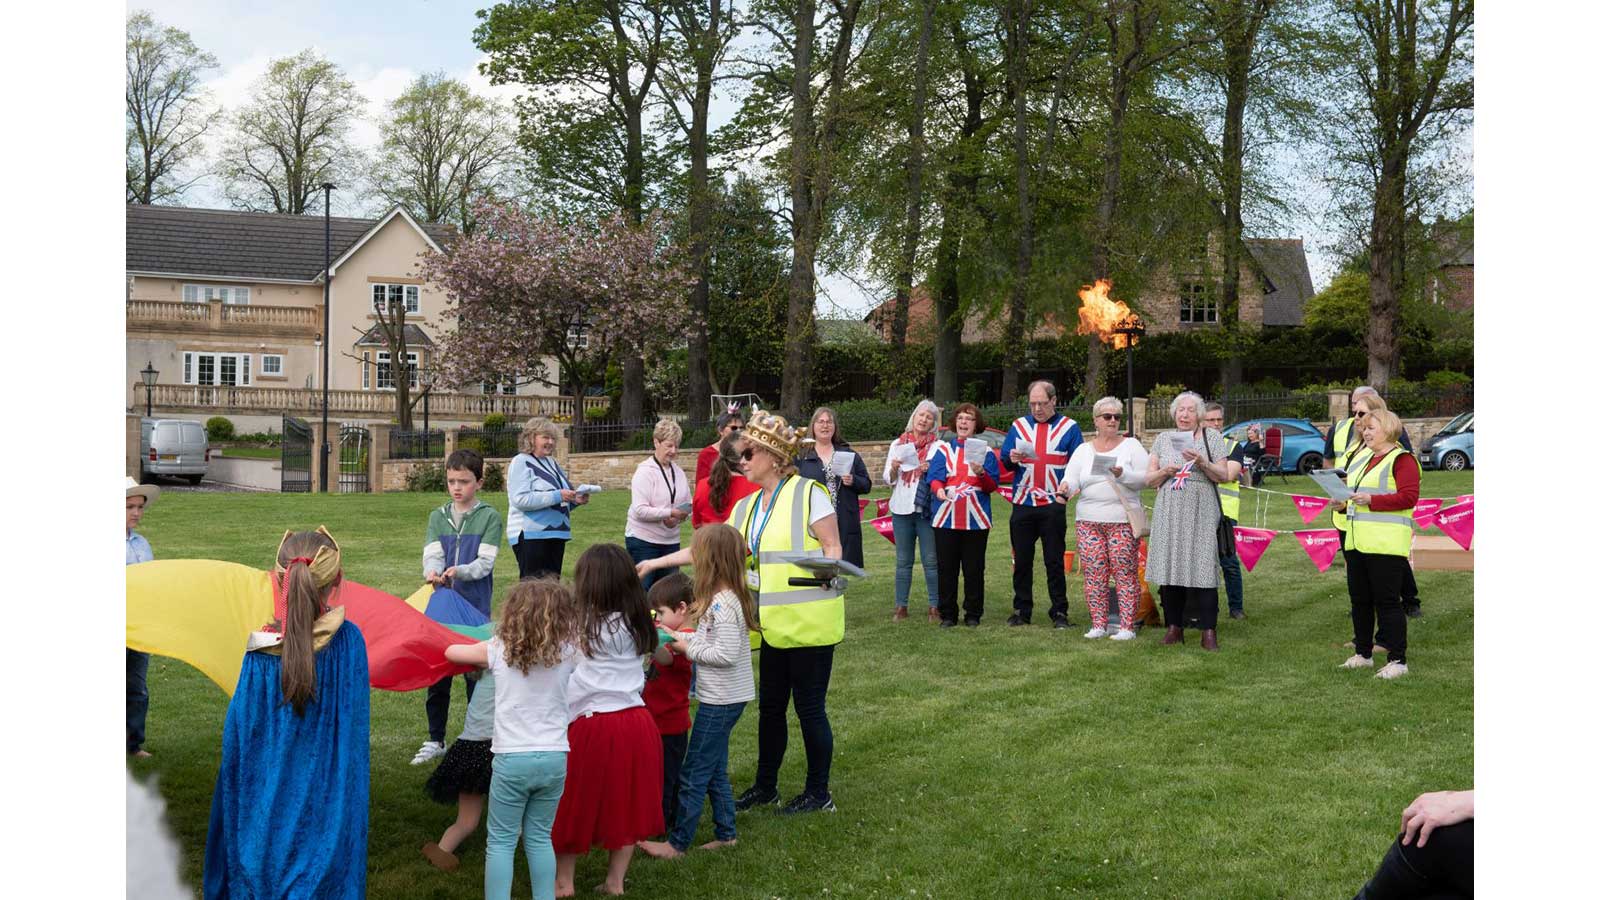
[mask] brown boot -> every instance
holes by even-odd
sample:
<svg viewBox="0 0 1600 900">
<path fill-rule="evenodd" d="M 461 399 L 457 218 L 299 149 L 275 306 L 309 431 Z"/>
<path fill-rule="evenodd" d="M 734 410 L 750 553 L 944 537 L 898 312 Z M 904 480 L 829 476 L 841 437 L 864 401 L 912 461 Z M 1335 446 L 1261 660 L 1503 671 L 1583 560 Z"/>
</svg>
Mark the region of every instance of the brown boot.
<svg viewBox="0 0 1600 900">
<path fill-rule="evenodd" d="M 941 620 L 941 617 L 936 607 L 930 606 L 928 610 L 928 622 L 935 624 L 939 624 Z"/>
<path fill-rule="evenodd" d="M 453 854 L 442 849 L 435 842 L 428 842 L 422 846 L 422 852 L 431 864 L 444 871 L 455 871 L 459 863 L 458 858 Z"/>
<path fill-rule="evenodd" d="M 1202 631 L 1201 641 L 1202 650 L 1213 651 L 1218 651 L 1217 635 L 1215 629 L 1206 629 Z"/>
<path fill-rule="evenodd" d="M 908 618 L 908 611 L 906 607 L 896 606 L 892 617 L 892 621 L 901 621 Z"/>
<path fill-rule="evenodd" d="M 1169 625 L 1161 643 L 1165 645 L 1179 644 L 1184 642 L 1183 627 L 1176 625 Z"/>
</svg>

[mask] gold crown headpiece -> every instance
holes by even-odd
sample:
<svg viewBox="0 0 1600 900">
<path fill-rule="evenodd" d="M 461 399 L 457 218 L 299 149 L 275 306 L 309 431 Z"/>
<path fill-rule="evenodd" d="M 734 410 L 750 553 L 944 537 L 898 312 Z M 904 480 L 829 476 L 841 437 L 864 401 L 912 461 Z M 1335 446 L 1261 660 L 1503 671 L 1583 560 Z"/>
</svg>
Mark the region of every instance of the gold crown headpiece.
<svg viewBox="0 0 1600 900">
<path fill-rule="evenodd" d="M 788 464 L 797 456 L 802 445 L 808 441 L 806 426 L 796 427 L 790 426 L 782 416 L 768 413 L 753 406 L 741 435 L 746 441 L 754 443 L 772 452 Z"/>
</svg>

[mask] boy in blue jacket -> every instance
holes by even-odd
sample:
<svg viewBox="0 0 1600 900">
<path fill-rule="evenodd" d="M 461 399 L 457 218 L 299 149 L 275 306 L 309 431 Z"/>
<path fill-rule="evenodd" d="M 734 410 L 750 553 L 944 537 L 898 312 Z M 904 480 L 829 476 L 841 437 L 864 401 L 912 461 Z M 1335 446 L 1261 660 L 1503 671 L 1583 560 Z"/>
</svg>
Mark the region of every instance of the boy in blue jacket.
<svg viewBox="0 0 1600 900">
<path fill-rule="evenodd" d="M 459 448 L 446 459 L 446 483 L 450 501 L 430 513 L 423 551 L 424 578 L 428 583 L 455 590 L 487 617 L 490 613 L 493 590 L 493 572 L 504 521 L 497 510 L 476 498 L 483 483 L 484 460 L 478 452 Z M 452 678 L 448 676 L 429 687 L 426 702 L 429 736 L 412 760 L 412 765 L 420 765 L 445 754 L 444 737 L 449 708 Z M 468 701 L 474 691 L 474 680 L 465 680 Z"/>
</svg>

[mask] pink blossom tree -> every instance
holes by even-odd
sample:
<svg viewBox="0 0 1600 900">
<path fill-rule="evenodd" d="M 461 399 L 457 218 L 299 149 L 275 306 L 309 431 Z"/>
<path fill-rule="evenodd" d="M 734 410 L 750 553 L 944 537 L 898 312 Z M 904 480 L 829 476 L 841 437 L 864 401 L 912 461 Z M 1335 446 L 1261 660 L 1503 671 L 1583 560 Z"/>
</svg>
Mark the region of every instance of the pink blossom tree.
<svg viewBox="0 0 1600 900">
<path fill-rule="evenodd" d="M 423 277 L 447 293 L 443 322 L 449 325 L 440 347 L 442 378 L 455 385 L 497 379 L 505 373 L 549 379 L 541 359 L 553 356 L 560 364 L 560 380 L 575 398 L 574 430 L 583 423 L 583 397 L 588 386 L 602 382 L 607 365 L 621 353 L 658 351 L 682 340 L 694 323 L 685 299 L 693 278 L 678 249 L 668 244 L 664 220 L 648 215 L 640 225 L 630 225 L 621 214 L 596 221 L 562 223 L 505 203 L 483 202 L 474 210 L 478 227 L 439 253 L 426 253 L 421 266 Z"/>
</svg>

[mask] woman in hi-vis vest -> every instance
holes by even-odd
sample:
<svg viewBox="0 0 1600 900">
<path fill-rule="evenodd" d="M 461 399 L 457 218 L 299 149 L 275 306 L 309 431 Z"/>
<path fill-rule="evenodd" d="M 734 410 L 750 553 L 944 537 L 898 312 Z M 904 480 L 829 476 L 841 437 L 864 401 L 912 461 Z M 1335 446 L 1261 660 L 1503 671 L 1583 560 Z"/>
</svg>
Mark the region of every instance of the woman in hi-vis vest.
<svg viewBox="0 0 1600 900">
<path fill-rule="evenodd" d="M 794 553 L 839 559 L 842 552 L 834 504 L 823 484 L 794 474 L 793 462 L 805 437 L 805 428 L 794 429 L 781 417 L 753 409 L 741 434 L 746 445 L 741 458 L 744 475 L 760 489 L 736 503 L 726 523 L 742 531 L 749 550 L 747 577 L 760 609 L 758 756 L 755 784 L 735 800 L 738 811 L 778 802 L 778 772 L 787 747 L 787 709 L 792 696 L 806 751 L 807 769 L 805 789 L 779 811 L 785 813 L 835 810 L 829 786 L 833 738 L 825 706 L 835 647 L 843 638 L 845 618 L 843 593 L 832 589 L 790 584 L 790 579 L 808 577 L 808 572 L 781 559 Z M 641 576 L 656 568 L 693 564 L 690 548 L 637 565 Z"/>
<path fill-rule="evenodd" d="M 1335 504 L 1335 508 L 1346 515 L 1348 532 L 1344 546 L 1356 653 L 1342 664 L 1343 669 L 1372 668 L 1374 616 L 1377 621 L 1376 641 L 1387 648 L 1387 664 L 1376 674 L 1379 678 L 1392 679 L 1406 674 L 1407 618 L 1402 608 L 1401 592 L 1410 566 L 1414 508 L 1420 494 L 1420 469 L 1414 456 L 1399 446 L 1400 420 L 1394 413 L 1382 408 L 1365 416 L 1359 431 L 1371 454 L 1356 456 L 1348 471 L 1347 486 L 1355 493 L 1345 502 Z"/>
</svg>

